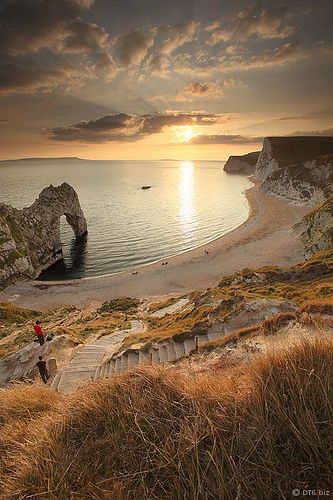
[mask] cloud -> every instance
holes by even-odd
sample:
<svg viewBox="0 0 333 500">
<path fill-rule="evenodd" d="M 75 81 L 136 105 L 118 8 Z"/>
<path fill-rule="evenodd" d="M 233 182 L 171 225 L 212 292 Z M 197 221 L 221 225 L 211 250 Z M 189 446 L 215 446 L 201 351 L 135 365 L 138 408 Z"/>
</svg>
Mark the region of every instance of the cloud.
<svg viewBox="0 0 333 500">
<path fill-rule="evenodd" d="M 66 35 L 60 46 L 61 51 L 73 53 L 83 53 L 89 51 L 94 51 L 99 52 L 101 48 L 107 46 L 109 35 L 107 31 L 102 27 L 94 23 L 87 23 L 78 18 L 66 28 Z"/>
<path fill-rule="evenodd" d="M 175 50 L 192 41 L 197 30 L 200 25 L 200 23 L 196 21 L 191 21 L 191 22 L 168 26 L 158 28 L 157 33 L 166 39 L 161 43 L 159 50 L 161 54 L 171 54 Z"/>
<path fill-rule="evenodd" d="M 259 143 L 263 141 L 263 137 L 248 137 L 240 135 L 226 135 L 219 134 L 215 135 L 198 135 L 194 137 L 186 143 L 191 145 L 196 144 L 223 144 L 228 145 L 232 144 L 236 145 L 255 144 Z"/>
<path fill-rule="evenodd" d="M 106 116 L 86 122 L 81 122 L 65 127 L 58 127 L 44 131 L 50 139 L 60 141 L 77 141 L 98 143 L 105 142 L 131 142 L 136 141 L 150 135 L 161 132 L 164 128 L 176 126 L 195 125 L 200 125 L 202 126 L 214 124 L 218 121 L 218 115 L 203 113 L 187 113 L 175 112 L 155 113 L 140 115 L 121 113 Z"/>
<path fill-rule="evenodd" d="M 44 69 L 35 64 L 28 62 L 24 65 L 19 65 L 11 63 L 0 65 L 0 94 L 3 93 L 9 94 L 18 92 L 23 93 L 29 93 L 38 89 L 53 88 L 70 80 L 72 85 L 79 75 L 79 71 L 70 65 L 68 64 L 57 65 Z"/>
<path fill-rule="evenodd" d="M 121 65 L 127 67 L 131 65 L 137 65 L 141 63 L 154 43 L 155 31 L 151 30 L 145 33 L 145 32 L 139 30 L 135 30 L 116 37 L 113 41 L 113 45 L 118 54 L 118 58 Z"/>
<path fill-rule="evenodd" d="M 286 5 L 272 5 L 260 11 L 257 5 L 253 5 L 241 11 L 236 15 L 226 20 L 224 27 L 222 22 L 222 28 L 213 32 L 210 42 L 212 44 L 229 41 L 233 39 L 240 40 L 244 40 L 254 35 L 259 38 L 274 39 L 278 38 L 283 39 L 289 36 L 295 31 L 293 27 L 286 25 L 289 15 Z"/>
<path fill-rule="evenodd" d="M 233 88 L 241 84 L 241 82 L 237 83 L 233 78 L 229 78 L 220 83 L 212 81 L 192 82 L 185 86 L 176 96 L 175 101 L 181 101 L 190 102 L 196 99 L 213 99 L 220 98 L 224 97 L 225 89 Z"/>
<path fill-rule="evenodd" d="M 72 23 L 82 15 L 93 4 L 93 0 L 40 0 L 37 2 L 27 2 L 24 0 L 13 0 L 6 3 L 0 13 L 1 20 L 0 43 L 0 52 L 3 56 L 19 54 L 24 54 L 28 52 L 36 52 L 43 48 L 54 47 L 69 34 L 70 35 L 73 28 Z"/>
<path fill-rule="evenodd" d="M 333 136 L 333 124 L 331 127 L 324 129 L 319 129 L 310 131 L 298 130 L 287 135 L 290 136 Z"/>
<path fill-rule="evenodd" d="M 170 66 L 170 62 L 169 57 L 164 54 L 158 53 L 152 53 L 148 58 L 146 62 L 146 68 L 153 74 L 157 74 L 160 76 L 164 76 L 169 72 Z"/>
<path fill-rule="evenodd" d="M 234 71 L 242 71 L 286 65 L 306 59 L 317 57 L 332 57 L 333 49 L 327 44 L 324 45 L 316 44 L 306 48 L 301 47 L 299 42 L 288 42 L 272 49 L 266 50 L 260 53 L 254 53 L 240 48 L 239 52 L 233 51 L 231 54 L 227 51 L 223 51 L 219 57 L 208 57 L 200 63 L 192 58 L 190 54 L 178 54 L 174 59 L 174 71 L 181 73 L 195 74 L 203 77 L 207 77 L 216 73 Z"/>
<path fill-rule="evenodd" d="M 80 60 L 75 61 L 76 67 L 82 67 L 82 80 L 91 77 L 93 72 L 99 76 L 105 76 L 108 80 L 116 74 L 116 68 L 110 52 L 108 32 L 102 27 L 96 24 L 83 21 L 81 17 L 93 4 L 95 0 L 41 0 L 30 2 L 23 0 L 12 0 L 7 2 L 0 12 L 1 25 L 0 34 L 0 53 L 7 64 L 3 64 L 2 71 L 5 75 L 5 81 L 0 83 L 2 92 L 9 90 L 13 93 L 16 88 L 21 92 L 45 88 L 48 84 L 50 89 L 62 81 L 67 85 L 66 77 L 71 78 L 73 71 L 60 70 L 60 66 L 51 68 L 44 63 L 45 59 L 34 58 L 41 61 L 39 65 L 35 63 L 22 64 L 21 55 L 36 53 L 46 49 L 52 51 L 61 62 L 70 54 L 82 56 Z M 13 72 L 12 77 L 8 73 L 11 68 Z"/>
<path fill-rule="evenodd" d="M 205 144 L 236 145 L 259 144 L 263 142 L 264 137 L 252 137 L 240 135 L 226 135 L 219 134 L 215 135 L 199 135 L 195 136 L 189 141 L 186 143 L 191 145 L 195 144 L 199 144 L 203 145 Z M 330 128 L 308 131 L 304 131 L 298 130 L 283 136 L 333 136 L 333 126 L 329 127 Z"/>
</svg>

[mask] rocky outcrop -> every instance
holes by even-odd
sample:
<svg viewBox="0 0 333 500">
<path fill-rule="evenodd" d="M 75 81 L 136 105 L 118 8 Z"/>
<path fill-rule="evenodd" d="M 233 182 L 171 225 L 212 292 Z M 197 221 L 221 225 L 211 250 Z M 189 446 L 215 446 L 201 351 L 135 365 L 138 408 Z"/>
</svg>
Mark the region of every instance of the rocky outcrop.
<svg viewBox="0 0 333 500">
<path fill-rule="evenodd" d="M 333 196 L 325 202 L 313 210 L 302 219 L 299 223 L 294 226 L 294 230 L 303 243 L 305 248 L 306 255 L 309 255 L 317 251 L 332 248 L 333 246 Z"/>
<path fill-rule="evenodd" d="M 244 173 L 251 174 L 254 172 L 256 165 L 260 152 L 253 152 L 240 156 L 230 156 L 224 167 L 224 171 L 231 173 Z"/>
<path fill-rule="evenodd" d="M 273 173 L 286 167 L 292 165 L 301 165 L 305 163 L 310 162 L 323 155 L 333 154 L 333 137 L 315 136 L 309 136 L 305 137 L 299 136 L 294 137 L 269 137 L 264 139 L 262 151 L 260 153 L 254 174 L 254 176 L 257 180 L 264 181 Z"/>
<path fill-rule="evenodd" d="M 38 374 L 36 363 L 40 354 L 46 362 L 51 358 L 56 358 L 58 363 L 68 365 L 75 348 L 78 344 L 66 335 L 56 335 L 51 342 L 48 341 L 42 346 L 35 342 L 31 342 L 20 348 L 16 352 L 0 358 L 0 383 L 4 384 L 10 381 L 16 381 L 24 379 L 34 379 Z"/>
<path fill-rule="evenodd" d="M 295 163 L 275 171 L 268 176 L 262 184 L 261 189 L 266 192 L 273 195 L 285 198 L 295 203 L 310 206 L 315 206 L 321 203 L 333 195 L 333 154 L 321 156 L 313 160 L 302 163 L 302 162 Z"/>
<path fill-rule="evenodd" d="M 0 287 L 4 287 L 10 283 L 23 278 L 35 278 L 44 270 L 62 258 L 62 247 L 60 235 L 60 217 L 64 215 L 72 228 L 77 238 L 84 237 L 87 233 L 87 224 L 75 190 L 64 182 L 61 186 L 55 187 L 51 185 L 43 190 L 36 201 L 30 207 L 19 210 L 4 204 L 0 204 Z"/>
</svg>

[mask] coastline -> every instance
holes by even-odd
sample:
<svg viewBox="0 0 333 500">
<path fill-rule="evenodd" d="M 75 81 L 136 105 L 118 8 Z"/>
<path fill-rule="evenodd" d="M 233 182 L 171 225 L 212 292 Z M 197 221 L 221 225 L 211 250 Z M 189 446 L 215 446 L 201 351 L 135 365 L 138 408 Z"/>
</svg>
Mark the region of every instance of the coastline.
<svg viewBox="0 0 333 500">
<path fill-rule="evenodd" d="M 308 208 L 296 206 L 260 191 L 260 184 L 251 179 L 254 185 L 245 192 L 249 207 L 248 218 L 238 227 L 206 244 L 170 257 L 136 268 L 113 274 L 67 281 L 51 281 L 43 282 L 35 280 L 11 286 L 0 294 L 0 301 L 9 301 L 21 306 L 43 310 L 68 305 L 85 306 L 102 302 L 109 299 L 124 295 L 134 296 L 142 298 L 182 294 L 198 288 L 205 288 L 216 285 L 222 277 L 246 267 L 259 267 L 267 265 L 287 266 L 302 260 L 302 246 L 290 232 L 291 227 L 308 212 Z M 167 260 L 168 266 L 161 266 Z"/>
</svg>

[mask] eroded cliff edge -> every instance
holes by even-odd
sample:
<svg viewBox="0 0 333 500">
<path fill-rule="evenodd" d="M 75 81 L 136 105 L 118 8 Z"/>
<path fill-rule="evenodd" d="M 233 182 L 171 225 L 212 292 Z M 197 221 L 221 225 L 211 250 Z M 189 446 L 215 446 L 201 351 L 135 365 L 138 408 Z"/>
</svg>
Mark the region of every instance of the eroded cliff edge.
<svg viewBox="0 0 333 500">
<path fill-rule="evenodd" d="M 333 196 L 332 196 L 322 204 L 318 206 L 306 215 L 299 223 L 294 226 L 294 230 L 297 236 L 300 238 L 304 245 L 306 255 L 310 255 L 320 250 L 324 250 L 333 247 Z"/>
<path fill-rule="evenodd" d="M 78 196 L 74 189 L 66 182 L 59 186 L 55 187 L 51 185 L 43 190 L 36 201 L 30 207 L 19 210 L 5 204 L 0 204 L 0 289 L 19 279 L 35 278 L 44 270 L 62 258 L 62 248 L 60 236 L 60 217 L 64 215 L 72 228 L 77 238 L 84 237 L 87 233 L 87 225 L 85 217 L 81 208 Z"/>
<path fill-rule="evenodd" d="M 241 156 L 230 156 L 224 167 L 224 171 L 231 173 L 243 173 L 252 174 L 256 168 L 256 164 L 260 153 L 261 152 L 257 151 L 255 152 L 251 152 Z"/>
</svg>

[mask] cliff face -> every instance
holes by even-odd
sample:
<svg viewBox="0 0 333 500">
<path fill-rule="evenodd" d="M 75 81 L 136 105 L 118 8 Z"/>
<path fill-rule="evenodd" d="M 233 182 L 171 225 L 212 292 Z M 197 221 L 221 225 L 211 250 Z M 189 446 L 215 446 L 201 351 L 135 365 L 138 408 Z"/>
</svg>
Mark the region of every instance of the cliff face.
<svg viewBox="0 0 333 500">
<path fill-rule="evenodd" d="M 78 197 L 74 189 L 64 182 L 61 186 L 55 187 L 51 185 L 43 190 L 36 201 L 30 207 L 18 210 L 8 205 L 0 204 L 0 288 L 20 278 L 36 278 L 40 272 L 62 258 L 62 249 L 60 235 L 60 216 L 65 215 L 68 222 L 72 227 L 76 237 L 81 237 L 87 234 L 87 227 L 85 218 L 80 205 Z"/>
<path fill-rule="evenodd" d="M 303 164 L 311 161 L 323 155 L 333 154 L 333 137 L 323 137 L 319 136 L 305 137 L 269 137 L 264 139 L 262 151 L 260 153 L 254 174 L 254 176 L 257 180 L 264 181 L 273 173 L 290 165 Z"/>
<path fill-rule="evenodd" d="M 313 206 L 323 202 L 328 198 L 333 195 L 333 154 L 329 155 L 321 156 L 314 160 L 303 163 L 299 162 L 277 170 L 270 174 L 263 183 L 261 189 L 268 193 L 285 198 L 296 203 Z"/>
<path fill-rule="evenodd" d="M 308 255 L 320 250 L 328 249 L 333 247 L 333 196 L 325 202 L 317 207 L 304 217 L 299 223 L 294 226 L 294 230 L 297 236 L 300 238 L 304 245 L 306 254 Z"/>
<path fill-rule="evenodd" d="M 245 155 L 239 156 L 230 156 L 224 167 L 224 171 L 231 173 L 243 173 L 252 174 L 255 170 L 256 165 L 260 152 L 252 152 Z"/>
</svg>

